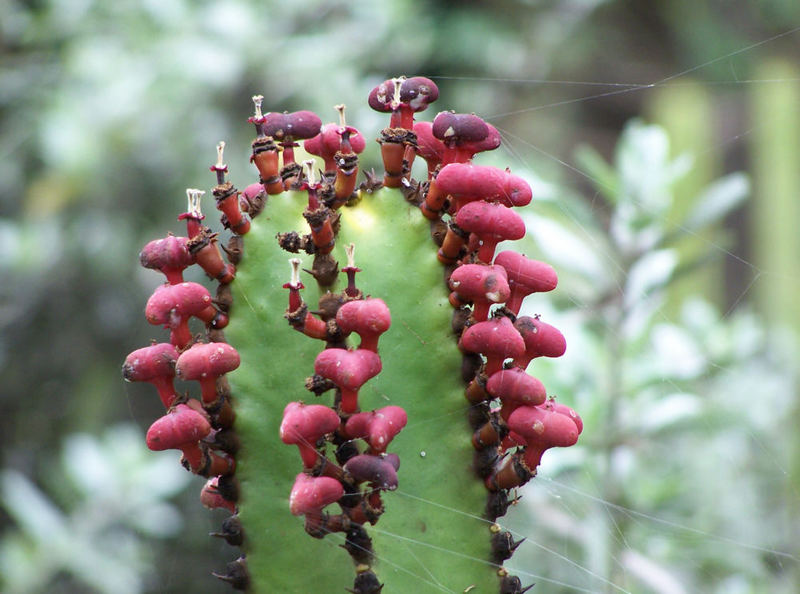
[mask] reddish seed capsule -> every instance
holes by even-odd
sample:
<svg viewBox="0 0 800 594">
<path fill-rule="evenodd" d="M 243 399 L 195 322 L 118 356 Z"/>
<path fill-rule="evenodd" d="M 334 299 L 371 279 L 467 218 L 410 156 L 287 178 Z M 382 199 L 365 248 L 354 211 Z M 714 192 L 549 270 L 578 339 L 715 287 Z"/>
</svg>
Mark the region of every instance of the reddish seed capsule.
<svg viewBox="0 0 800 594">
<path fill-rule="evenodd" d="M 263 130 L 266 135 L 271 137 L 283 147 L 283 159 L 284 167 L 295 162 L 294 154 L 295 140 L 308 139 L 312 138 L 318 134 L 322 125 L 319 117 L 311 111 L 303 110 L 290 113 L 271 112 L 264 116 Z"/>
<path fill-rule="evenodd" d="M 465 264 L 455 269 L 450 277 L 449 283 L 450 287 L 456 294 L 455 298 L 457 303 L 473 303 L 474 307 L 472 315 L 473 319 L 480 322 L 487 319 L 490 306 L 496 303 L 502 303 L 509 297 L 510 291 L 506 277 L 505 269 L 501 267 L 478 264 Z"/>
<path fill-rule="evenodd" d="M 289 500 L 290 510 L 293 515 L 304 515 L 321 516 L 323 508 L 339 500 L 344 494 L 344 490 L 339 481 L 329 477 L 313 477 L 300 472 L 296 477 Z"/>
<path fill-rule="evenodd" d="M 267 199 L 267 194 L 262 183 L 255 183 L 247 186 L 241 193 L 239 197 L 240 207 L 243 211 L 250 213 L 251 217 L 261 212 Z"/>
<path fill-rule="evenodd" d="M 154 325 L 163 325 L 171 330 L 170 342 L 179 349 L 185 348 L 191 340 L 191 334 L 188 325 L 189 318 L 193 316 L 197 317 L 208 324 L 214 320 L 218 313 L 212 304 L 212 298 L 207 289 L 197 283 L 187 282 L 174 285 L 166 284 L 158 287 L 148 301 L 145 310 L 145 315 L 148 322 Z"/>
<path fill-rule="evenodd" d="M 485 140 L 489 134 L 489 127 L 481 118 L 473 114 L 456 113 L 449 111 L 439 112 L 433 122 L 432 132 L 435 137 L 443 142 L 446 148 L 443 159 L 444 163 L 463 162 L 470 160 L 474 154 L 470 145 Z M 462 153 L 461 149 L 466 146 L 470 147 L 466 152 Z"/>
<path fill-rule="evenodd" d="M 235 503 L 223 497 L 218 490 L 219 477 L 215 476 L 208 479 L 201 491 L 200 500 L 202 505 L 208 509 L 226 509 L 232 513 L 236 513 L 236 507 Z"/>
<path fill-rule="evenodd" d="M 489 202 L 497 202 L 509 207 L 528 205 L 532 198 L 532 191 L 529 185 L 524 179 L 509 172 L 495 167 L 474 165 L 470 163 L 451 163 L 441 168 L 436 178 L 436 185 L 440 192 L 453 196 L 453 203 L 452 209 L 455 213 L 466 203 L 477 200 L 483 200 Z"/>
<path fill-rule="evenodd" d="M 368 103 L 372 109 L 382 112 L 392 112 L 392 117 L 389 128 L 400 128 L 412 131 L 414 114 L 423 111 L 438 98 L 438 87 L 433 81 L 424 77 L 414 77 L 410 78 L 400 77 L 400 78 L 386 80 L 371 90 L 368 99 Z"/>
<path fill-rule="evenodd" d="M 511 430 L 525 439 L 526 443 L 524 459 L 529 469 L 532 471 L 539 465 L 543 452 L 552 447 L 567 447 L 577 443 L 579 432 L 576 423 L 567 415 L 562 414 L 547 405 L 541 406 L 520 406 L 509 416 L 508 425 Z"/>
<path fill-rule="evenodd" d="M 547 402 L 546 406 L 552 410 L 568 417 L 575 423 L 579 434 L 583 432 L 583 421 L 576 411 L 570 407 L 551 399 Z"/>
<path fill-rule="evenodd" d="M 428 171 L 428 179 L 431 179 L 437 167 L 442 161 L 444 155 L 445 147 L 444 143 L 433 135 L 431 122 L 414 122 L 413 130 L 417 138 L 417 154 L 423 158 L 426 162 Z"/>
<path fill-rule="evenodd" d="M 563 355 L 566 349 L 566 342 L 562 333 L 555 327 L 546 323 L 535 317 L 521 316 L 515 321 L 514 326 L 523 338 L 525 347 L 524 353 L 514 359 L 514 364 L 525 369 L 533 358 L 542 356 L 551 357 L 559 357 Z"/>
<path fill-rule="evenodd" d="M 309 469 L 314 467 L 320 457 L 316 449 L 316 444 L 321 437 L 336 430 L 340 422 L 338 415 L 330 408 L 320 405 L 308 405 L 298 402 L 290 402 L 284 409 L 283 418 L 280 428 L 280 439 L 288 445 L 294 444 L 298 446 L 305 467 Z"/>
<path fill-rule="evenodd" d="M 540 380 L 528 374 L 522 369 L 518 367 L 501 370 L 491 376 L 486 383 L 486 390 L 492 397 L 501 399 L 502 405 L 500 415 L 506 422 L 510 414 L 518 407 L 523 405 L 534 406 L 542 404 L 546 401 L 546 389 Z"/>
<path fill-rule="evenodd" d="M 355 414 L 348 419 L 345 428 L 345 433 L 350 439 L 365 438 L 370 446 L 371 452 L 376 454 L 383 453 L 394 438 L 407 423 L 407 414 L 402 407 L 391 405 L 368 412 L 363 412 Z"/>
<path fill-rule="evenodd" d="M 492 262 L 496 245 L 501 241 L 522 239 L 526 231 L 524 220 L 510 208 L 501 204 L 482 201 L 475 201 L 464 205 L 458 212 L 455 218 L 456 224 L 463 230 L 471 233 L 479 239 L 481 244 L 478 250 L 477 255 L 479 261 L 488 264 Z"/>
<path fill-rule="evenodd" d="M 362 339 L 358 349 L 367 349 L 377 353 L 379 336 L 388 330 L 391 324 L 391 318 L 390 311 L 383 300 L 376 298 L 369 298 L 362 300 L 349 301 L 340 307 L 336 315 L 336 321 L 340 329 L 346 334 L 353 332 L 357 333 Z"/>
<path fill-rule="evenodd" d="M 538 292 L 547 292 L 556 288 L 558 280 L 557 273 L 549 264 L 528 258 L 523 255 L 511 250 L 505 250 L 496 256 L 494 263 L 506 269 L 512 294 L 505 306 L 516 315 L 519 311 L 523 300 L 527 295 Z"/>
<path fill-rule="evenodd" d="M 211 426 L 206 416 L 186 404 L 178 404 L 165 415 L 155 421 L 148 430 L 146 437 L 146 443 L 148 448 L 153 451 L 161 451 L 171 449 L 180 449 L 192 468 L 199 467 L 202 462 L 203 453 L 198 443 L 211 432 Z"/>
<path fill-rule="evenodd" d="M 398 485 L 397 471 L 390 461 L 380 456 L 373 455 L 361 454 L 349 459 L 344 466 L 344 470 L 351 475 L 356 482 L 368 482 L 373 489 L 388 490 L 395 490 Z"/>
<path fill-rule="evenodd" d="M 315 359 L 315 373 L 332 381 L 341 390 L 341 412 L 345 414 L 351 414 L 358 411 L 358 391 L 364 383 L 379 373 L 382 368 L 379 356 L 371 350 L 359 349 L 352 351 L 336 348 L 332 348 L 322 351 Z"/>
<path fill-rule="evenodd" d="M 160 343 L 139 349 L 129 354 L 124 363 L 122 369 L 123 376 L 126 381 L 142 381 L 154 384 L 166 409 L 171 407 L 176 397 L 173 381 L 178 354 L 174 346 L 168 343 Z"/>
<path fill-rule="evenodd" d="M 331 123 L 323 125 L 319 134 L 312 138 L 304 141 L 304 149 L 309 153 L 321 157 L 324 162 L 325 172 L 329 174 L 334 173 L 337 168 L 335 159 L 336 153 L 341 150 L 342 141 L 341 126 L 335 123 Z M 356 129 L 348 126 L 348 139 L 351 153 L 359 154 L 364 150 L 366 143 L 362 134 Z"/>
<path fill-rule="evenodd" d="M 467 328 L 462 335 L 460 343 L 464 350 L 480 353 L 487 358 L 485 372 L 487 376 L 491 376 L 502 368 L 503 363 L 507 358 L 516 359 L 524 354 L 525 344 L 519 333 L 507 317 L 500 317 L 477 323 Z"/>
<path fill-rule="evenodd" d="M 480 141 L 470 142 L 462 142 L 455 153 L 451 152 L 450 155 L 443 160 L 442 164 L 446 165 L 452 162 L 471 162 L 475 154 L 493 150 L 499 147 L 501 143 L 501 136 L 495 127 L 490 124 L 486 123 L 488 133 L 486 137 Z"/>
<path fill-rule="evenodd" d="M 182 271 L 192 264 L 194 260 L 187 247 L 188 238 L 184 237 L 177 237 L 171 234 L 164 238 L 155 240 L 146 244 L 139 255 L 141 265 L 146 268 L 158 270 L 164 274 L 169 284 L 178 284 L 183 282 Z"/>
<path fill-rule="evenodd" d="M 226 343 L 213 342 L 211 343 L 196 343 L 180 355 L 176 364 L 176 375 L 180 378 L 186 380 L 197 380 L 201 385 L 203 403 L 207 405 L 214 403 L 217 399 L 217 390 L 216 386 L 217 378 L 239 367 L 240 361 L 239 355 L 235 348 Z"/>
</svg>

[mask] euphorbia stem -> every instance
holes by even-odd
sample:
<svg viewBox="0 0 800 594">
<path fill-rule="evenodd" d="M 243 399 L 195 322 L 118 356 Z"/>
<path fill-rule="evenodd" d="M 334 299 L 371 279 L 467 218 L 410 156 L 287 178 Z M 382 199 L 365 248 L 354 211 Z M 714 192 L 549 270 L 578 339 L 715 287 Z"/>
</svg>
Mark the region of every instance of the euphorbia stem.
<svg viewBox="0 0 800 594">
<path fill-rule="evenodd" d="M 384 191 L 364 198 L 358 208 L 342 210 L 342 229 L 336 246 L 345 246 L 357 238 L 365 290 L 384 299 L 392 312 L 393 328 L 381 337 L 384 370 L 359 391 L 360 408 L 369 410 L 390 404 L 402 405 L 412 419 L 453 419 L 446 428 L 432 421 L 393 440 L 390 451 L 401 455 L 400 490 L 382 496 L 387 509 L 371 536 L 381 561 L 375 566 L 387 592 L 429 587 L 417 577 L 441 582 L 454 591 L 462 591 L 475 583 L 479 591 L 496 592 L 498 579 L 489 565 L 452 555 L 430 555 L 435 548 L 464 552 L 476 559 L 489 559 L 489 535 L 486 522 L 479 519 L 486 500 L 486 490 L 471 470 L 473 448 L 469 442 L 470 430 L 464 415 L 463 385 L 460 380 L 461 357 L 449 332 L 451 312 L 434 249 L 428 237 L 428 221 L 396 192 Z M 236 303 L 250 303 L 238 309 L 225 333 L 242 356 L 242 368 L 230 378 L 234 393 L 240 394 L 236 427 L 244 444 L 237 460 L 237 474 L 245 489 L 240 514 L 250 539 L 249 559 L 261 559 L 249 565 L 254 582 L 287 592 L 319 592 L 319 584 L 352 584 L 352 568 L 344 552 L 330 544 L 343 542 L 330 535 L 321 541 L 309 538 L 298 519 L 287 515 L 285 507 L 287 493 L 297 472 L 297 456 L 287 455 L 287 446 L 278 439 L 279 414 L 274 411 L 277 405 L 263 395 L 296 394 L 313 368 L 314 358 L 321 347 L 289 328 L 281 316 L 250 318 L 250 314 L 271 306 L 285 308 L 285 266 L 263 267 L 260 262 L 285 262 L 286 256 L 274 240 L 274 227 L 297 218 L 296 202 L 286 195 L 270 197 L 270 218 L 256 218 L 247 239 L 248 259 L 240 266 L 234 289 Z M 390 261 L 393 270 L 413 270 L 413 281 L 398 292 L 396 277 L 380 273 Z M 293 547 L 274 547 L 275 541 L 288 542 L 305 551 L 300 562 Z M 316 302 L 317 289 L 310 285 L 303 294 L 307 302 Z M 432 577 L 420 572 L 419 559 L 423 559 Z M 339 261 L 346 261 L 343 247 L 333 251 Z M 362 217 L 368 217 L 373 224 L 365 230 Z M 449 512 L 437 506 L 451 507 L 458 512 Z M 399 533 L 411 541 L 389 535 Z"/>
</svg>

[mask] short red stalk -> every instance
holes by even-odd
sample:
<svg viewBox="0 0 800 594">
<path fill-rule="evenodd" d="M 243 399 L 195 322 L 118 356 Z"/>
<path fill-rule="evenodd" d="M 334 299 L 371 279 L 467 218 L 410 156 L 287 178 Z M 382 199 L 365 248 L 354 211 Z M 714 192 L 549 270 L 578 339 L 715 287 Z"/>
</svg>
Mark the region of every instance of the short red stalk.
<svg viewBox="0 0 800 594">
<path fill-rule="evenodd" d="M 297 258 L 289 259 L 292 271 L 290 281 L 284 284 L 282 288 L 289 289 L 289 302 L 286 314 L 292 322 L 292 326 L 299 331 L 312 338 L 326 340 L 328 336 L 326 323 L 322 320 L 317 318 L 307 311 L 305 317 L 296 321 L 295 323 L 293 313 L 301 311 L 305 304 L 300 295 L 300 290 L 305 288 L 301 281 L 299 276 L 301 260 Z"/>
<path fill-rule="evenodd" d="M 240 235 L 246 234 L 250 228 L 250 220 L 242 214 L 239 203 L 239 192 L 233 184 L 224 180 L 228 169 L 223 156 L 225 143 L 221 141 L 217 146 L 217 163 L 211 166 L 210 170 L 216 173 L 217 183 L 213 190 L 213 194 L 216 201 L 216 206 L 224 215 L 222 220 L 225 227 Z"/>
<path fill-rule="evenodd" d="M 351 298 L 357 298 L 361 293 L 356 284 L 356 273 L 362 270 L 356 267 L 354 259 L 354 251 L 355 247 L 353 243 L 352 243 L 345 247 L 347 259 L 347 266 L 343 267 L 341 271 L 346 274 L 348 282 L 345 292 L 346 295 Z"/>
<path fill-rule="evenodd" d="M 289 260 L 291 267 L 291 278 L 289 282 L 284 284 L 282 288 L 289 289 L 289 296 L 288 311 L 291 312 L 297 311 L 303 305 L 303 301 L 299 291 L 305 288 L 300 280 L 299 273 L 301 264 L 301 260 L 298 258 L 291 258 Z"/>
</svg>

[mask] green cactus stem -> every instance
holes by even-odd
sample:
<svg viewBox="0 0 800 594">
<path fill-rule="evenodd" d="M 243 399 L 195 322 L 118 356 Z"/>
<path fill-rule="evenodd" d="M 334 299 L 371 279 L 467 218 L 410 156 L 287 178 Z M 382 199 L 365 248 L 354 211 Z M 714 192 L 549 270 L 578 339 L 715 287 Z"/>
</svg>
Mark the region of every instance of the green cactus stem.
<svg viewBox="0 0 800 594">
<path fill-rule="evenodd" d="M 410 160 L 419 149 L 410 130 L 423 88 L 425 104 L 439 94 L 431 80 L 397 78 L 393 90 L 407 103 L 402 162 L 393 163 L 392 188 L 383 188 L 372 173 L 351 196 L 343 196 L 331 172 L 316 182 L 312 161 L 303 172 L 295 162 L 281 192 L 275 152 L 266 131 L 280 132 L 285 151 L 298 145 L 291 140 L 320 132 L 319 118 L 307 111 L 281 115 L 281 128 L 265 127 L 256 96 L 254 159 L 261 181 L 240 192 L 224 177 L 228 170 L 220 155 L 215 166 L 217 205 L 233 235 L 225 249 L 229 262 L 222 262 L 214 232 L 200 226 L 199 199 L 189 203 L 188 238 L 152 244 L 162 250 L 142 262 L 158 261 L 173 289 L 159 288 L 158 314 L 147 319 L 172 329 L 172 344 L 159 347 L 168 357 L 145 365 L 134 351 L 123 369 L 126 380 L 156 382 L 171 426 L 179 424 L 175 409 L 202 425 L 204 430 L 182 429 L 181 439 L 166 436 L 152 446 L 164 449 L 174 442 L 200 460 L 223 460 L 223 464 L 185 464 L 189 470 L 210 477 L 201 497 L 204 504 L 234 511 L 219 534 L 242 551 L 218 577 L 245 591 L 307 594 L 311 592 L 523 592 L 522 584 L 501 566 L 519 544 L 493 522 L 504 513 L 513 490 L 534 476 L 540 455 L 548 446 L 573 444 L 582 426 L 576 412 L 548 399 L 540 382 L 519 380 L 531 357 L 560 355 L 565 347 L 560 332 L 535 318 L 516 317 L 523 294 L 555 289 L 556 275 L 549 266 L 504 252 L 492 266 L 494 247 L 504 230 L 471 231 L 478 221 L 459 220 L 458 238 L 442 254 L 441 241 L 461 206 L 482 200 L 504 204 L 466 210 L 492 213 L 528 203 L 531 191 L 524 180 L 498 169 L 471 167 L 474 152 L 496 147 L 490 128 L 473 115 L 450 114 L 454 123 L 440 134 L 460 151 L 449 172 L 462 169 L 471 175 L 426 204 L 428 185 L 409 178 Z M 219 283 L 215 298 L 182 280 L 176 269 L 187 262 L 196 262 Z M 174 394 L 171 371 L 177 367 L 177 377 L 202 383 L 200 400 Z M 355 129 L 342 126 L 342 151 L 348 158 L 334 161 L 352 173 L 358 162 L 348 146 Z M 187 315 L 206 323 L 206 335 L 189 337 Z M 179 299 L 191 289 L 194 310 Z M 176 333 L 173 320 L 180 312 L 181 332 Z M 515 372 L 501 378 L 503 362 Z M 462 273 L 449 280 L 454 269 L 467 264 Z"/>
</svg>

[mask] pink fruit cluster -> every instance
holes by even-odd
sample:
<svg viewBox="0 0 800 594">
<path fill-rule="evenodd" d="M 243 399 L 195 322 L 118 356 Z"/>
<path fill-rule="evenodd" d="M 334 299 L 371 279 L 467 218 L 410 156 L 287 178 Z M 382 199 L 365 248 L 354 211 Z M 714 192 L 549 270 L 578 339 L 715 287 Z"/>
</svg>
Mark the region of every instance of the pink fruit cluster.
<svg viewBox="0 0 800 594">
<path fill-rule="evenodd" d="M 497 148 L 502 141 L 497 130 L 474 114 L 440 112 L 431 123 L 413 121 L 414 115 L 439 95 L 432 81 L 421 77 L 406 79 L 402 77 L 381 83 L 370 95 L 370 106 L 380 111 L 393 111 L 390 125 L 379 138 L 385 168 L 384 185 L 404 187 L 410 200 L 416 198 L 423 215 L 431 221 L 432 235 L 438 246 L 437 258 L 446 267 L 450 301 L 455 310 L 453 324 L 464 359 L 465 396 L 471 405 L 472 442 L 475 449 L 475 468 L 489 492 L 485 514 L 493 521 L 504 514 L 509 504 L 508 491 L 525 483 L 534 475 L 546 448 L 573 446 L 582 430 L 582 421 L 574 410 L 547 397 L 544 385 L 525 370 L 536 357 L 560 357 L 567 347 L 562 333 L 537 317 L 518 316 L 523 301 L 527 295 L 554 290 L 558 278 L 551 266 L 508 249 L 495 255 L 499 242 L 521 239 L 526 233 L 524 221 L 513 209 L 529 204 L 533 196 L 528 182 L 507 170 L 472 163 L 475 154 Z M 493 561 L 500 565 L 517 547 L 508 533 L 499 532 L 492 541 Z M 427 162 L 428 180 L 417 185 L 409 176 L 415 155 L 421 156 Z M 500 591 L 522 591 L 517 578 L 506 575 Z"/>
<path fill-rule="evenodd" d="M 235 417 L 231 392 L 225 376 L 240 365 L 239 352 L 225 341 L 223 330 L 227 325 L 232 299 L 229 285 L 235 276 L 235 264 L 241 251 L 241 236 L 250 229 L 250 218 L 242 211 L 239 191 L 224 178 L 227 168 L 222 161 L 224 144 L 220 143 L 217 163 L 210 168 L 217 173 L 217 185 L 212 189 L 223 225 L 234 232 L 226 248 L 220 249 L 216 234 L 202 224 L 204 217 L 199 206 L 203 191 L 187 189 L 189 207 L 178 219 L 186 223 L 187 235 L 183 237 L 169 235 L 146 244 L 139 255 L 142 266 L 164 273 L 167 281 L 156 288 L 145 307 L 145 317 L 149 323 L 169 329 L 169 342 L 156 343 L 130 353 L 123 364 L 122 372 L 125 380 L 153 383 L 167 412 L 150 426 L 146 435 L 147 447 L 155 451 L 180 450 L 182 466 L 193 473 L 208 478 L 200 494 L 201 503 L 209 508 L 224 508 L 235 514 L 239 488 L 235 476 L 235 455 L 240 444 L 233 427 Z M 200 266 L 212 281 L 218 281 L 215 297 L 200 283 L 183 281 L 183 271 L 191 265 Z M 222 535 L 233 545 L 241 544 L 242 536 L 236 515 L 227 520 Z M 242 585 L 247 583 L 245 563 L 241 560 L 231 564 L 238 577 L 236 583 Z M 198 386 L 183 392 L 176 390 L 175 378 Z"/>
<path fill-rule="evenodd" d="M 298 447 L 304 471 L 297 475 L 290 497 L 290 508 L 293 514 L 304 516 L 306 532 L 321 539 L 326 533 L 340 531 L 349 533 L 355 529 L 361 532 L 360 544 L 354 557 L 358 564 L 369 560 L 371 549 L 363 525 L 376 523 L 384 509 L 380 493 L 397 489 L 399 458 L 386 452 L 387 447 L 408 421 L 406 413 L 400 406 L 387 406 L 376 410 L 361 412 L 359 402 L 359 389 L 383 369 L 378 350 L 379 337 L 391 327 L 390 310 L 381 299 L 364 296 L 355 283 L 356 268 L 353 259 L 353 246 L 348 249 L 349 263 L 342 271 L 348 278 L 347 287 L 338 294 L 325 294 L 324 319 L 309 312 L 300 295 L 299 259 L 292 259 L 292 279 L 283 286 L 289 290 L 289 305 L 285 314 L 293 327 L 307 336 L 325 341 L 325 348 L 316 356 L 313 374 L 306 382 L 307 388 L 318 395 L 333 389 L 335 393 L 333 406 L 290 402 L 285 408 L 279 434 L 283 442 Z M 334 515 L 325 514 L 324 508 L 338 502 L 341 512 Z M 359 336 L 358 346 L 348 346 L 347 341 L 351 333 Z M 335 460 L 328 457 L 326 450 L 331 447 Z"/>
<path fill-rule="evenodd" d="M 513 209 L 530 203 L 533 191 L 525 180 L 507 170 L 472 163 L 475 154 L 497 148 L 502 141 L 497 130 L 474 114 L 440 112 L 432 122 L 413 122 L 413 116 L 439 95 L 429 78 L 400 78 L 381 83 L 370 95 L 370 106 L 380 111 L 393 111 L 392 121 L 379 140 L 387 173 L 383 184 L 396 183 L 392 172 L 402 172 L 406 185 L 411 185 L 409 174 L 415 154 L 426 160 L 429 180 L 416 189 L 422 214 L 431 220 L 439 246 L 437 257 L 447 268 L 451 304 L 455 308 L 454 325 L 465 360 L 466 397 L 473 406 L 474 445 L 478 452 L 475 466 L 491 493 L 522 485 L 534 475 L 545 450 L 554 446 L 566 447 L 576 442 L 583 423 L 575 411 L 549 398 L 541 382 L 524 371 L 536 357 L 560 357 L 567 347 L 562 333 L 537 317 L 518 316 L 523 299 L 530 294 L 551 291 L 557 286 L 557 275 L 551 266 L 508 249 L 495 255 L 499 242 L 521 239 L 526 233 L 524 221 Z M 394 146 L 400 137 L 406 148 L 402 153 Z"/>
</svg>

